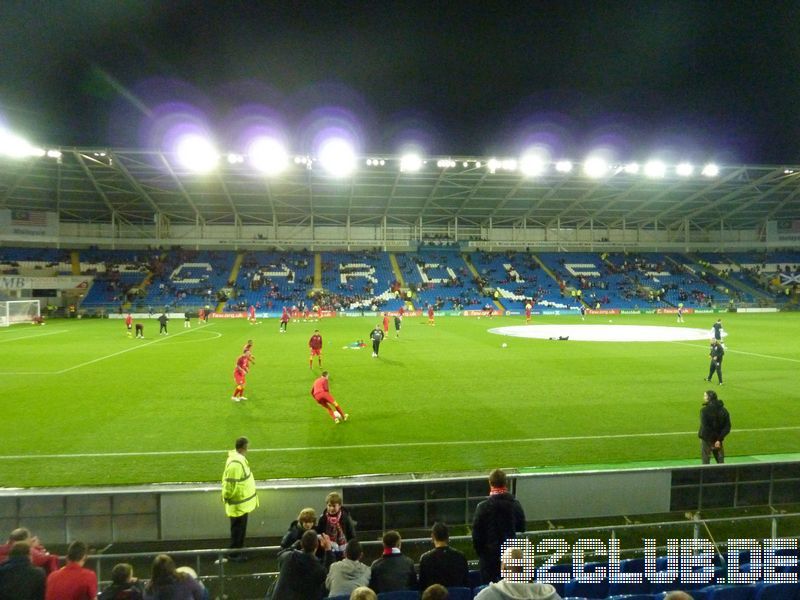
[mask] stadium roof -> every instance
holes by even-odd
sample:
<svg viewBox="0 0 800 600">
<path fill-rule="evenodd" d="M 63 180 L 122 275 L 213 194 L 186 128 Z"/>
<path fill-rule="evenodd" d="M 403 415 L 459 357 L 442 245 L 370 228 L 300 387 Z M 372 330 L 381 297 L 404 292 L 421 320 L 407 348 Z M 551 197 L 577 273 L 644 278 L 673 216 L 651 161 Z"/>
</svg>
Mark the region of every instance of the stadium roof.
<svg viewBox="0 0 800 600">
<path fill-rule="evenodd" d="M 0 208 L 58 211 L 64 222 L 104 223 L 114 218 L 118 223 L 149 224 L 158 212 L 175 224 L 299 225 L 313 220 L 315 225 L 375 225 L 386 221 L 387 225 L 445 226 L 458 220 L 459 227 L 520 227 L 602 228 L 611 227 L 677 229 L 688 223 L 691 229 L 748 228 L 760 226 L 768 219 L 800 218 L 800 170 L 784 166 L 721 166 L 717 177 L 678 176 L 673 169 L 660 179 L 613 169 L 606 177 L 590 179 L 577 167 L 567 174 L 550 169 L 537 177 L 526 177 L 518 171 L 488 170 L 485 158 L 452 157 L 449 168 L 437 167 L 437 158 L 428 159 L 417 173 L 400 172 L 400 157 L 384 157 L 384 163 L 366 167 L 366 157 L 351 177 L 332 179 L 320 168 L 294 163 L 282 175 L 266 178 L 245 163 L 233 164 L 224 161 L 210 174 L 198 175 L 179 165 L 175 156 L 155 151 L 80 149 L 61 149 L 60 158 L 46 156 L 19 160 L 0 158 Z"/>
</svg>

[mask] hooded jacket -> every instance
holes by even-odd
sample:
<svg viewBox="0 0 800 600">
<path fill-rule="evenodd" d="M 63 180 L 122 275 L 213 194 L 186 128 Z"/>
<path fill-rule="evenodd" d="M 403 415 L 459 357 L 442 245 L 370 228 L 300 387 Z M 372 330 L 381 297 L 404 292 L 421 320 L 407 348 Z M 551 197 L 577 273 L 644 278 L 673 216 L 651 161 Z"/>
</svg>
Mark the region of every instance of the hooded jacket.
<svg viewBox="0 0 800 600">
<path fill-rule="evenodd" d="M 710 444 L 723 441 L 726 436 L 730 433 L 731 427 L 730 415 L 722 400 L 717 399 L 716 401 L 710 400 L 701 407 L 700 418 L 700 427 L 698 433 L 699 438 Z"/>
<path fill-rule="evenodd" d="M 492 583 L 475 596 L 475 600 L 521 600 L 525 599 L 530 600 L 562 600 L 554 588 L 551 584 L 515 582 L 504 579 L 496 583 Z"/>
<path fill-rule="evenodd" d="M 340 561 L 335 562 L 331 565 L 325 582 L 326 587 L 329 591 L 330 596 L 349 594 L 358 587 L 369 585 L 371 570 L 369 566 L 359 561 L 346 558 Z"/>
</svg>

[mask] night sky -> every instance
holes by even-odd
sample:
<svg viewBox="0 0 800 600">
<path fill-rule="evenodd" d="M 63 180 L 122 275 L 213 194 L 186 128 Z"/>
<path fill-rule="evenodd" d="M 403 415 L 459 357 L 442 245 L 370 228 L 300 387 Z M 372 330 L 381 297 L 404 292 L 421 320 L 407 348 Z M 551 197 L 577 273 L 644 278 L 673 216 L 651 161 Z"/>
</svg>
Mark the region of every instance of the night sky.
<svg viewBox="0 0 800 600">
<path fill-rule="evenodd" d="M 757 164 L 800 163 L 800 2 L 754 1 L 688 2 L 684 1 L 476 2 L 246 2 L 162 1 L 0 1 L 0 122 L 41 144 L 138 148 L 154 145 L 150 131 L 154 108 L 170 100 L 189 103 L 201 110 L 223 144 L 232 119 L 256 104 L 283 124 L 294 151 L 306 151 L 308 122 L 315 111 L 328 106 L 342 107 L 355 116 L 363 153 L 397 153 L 403 143 L 414 139 L 428 154 L 476 155 L 516 155 L 530 143 L 545 140 L 556 154 L 578 159 L 598 144 L 613 147 L 621 159 L 644 159 L 656 151 L 669 158 Z"/>
</svg>

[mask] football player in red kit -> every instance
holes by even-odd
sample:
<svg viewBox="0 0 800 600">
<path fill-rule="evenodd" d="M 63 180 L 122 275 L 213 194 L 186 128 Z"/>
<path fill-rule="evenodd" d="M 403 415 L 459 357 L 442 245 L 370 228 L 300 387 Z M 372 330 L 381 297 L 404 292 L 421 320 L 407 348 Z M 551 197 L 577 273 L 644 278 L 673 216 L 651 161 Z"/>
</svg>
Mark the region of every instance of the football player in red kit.
<svg viewBox="0 0 800 600">
<path fill-rule="evenodd" d="M 311 390 L 311 394 L 315 401 L 328 411 L 328 412 L 333 419 L 335 424 L 339 424 L 342 420 L 347 421 L 349 417 L 343 410 L 330 393 L 328 379 L 329 375 L 327 371 L 323 371 L 321 376 L 314 381 Z"/>
<path fill-rule="evenodd" d="M 244 389 L 246 384 L 246 375 L 249 369 L 249 363 L 251 358 L 248 350 L 242 354 L 237 360 L 235 369 L 233 374 L 236 386 L 231 399 L 237 402 L 241 400 L 246 400 L 247 398 L 243 396 Z"/>
<path fill-rule="evenodd" d="M 280 332 L 285 333 L 287 329 L 287 325 L 289 321 L 289 314 L 287 308 L 284 306 L 282 310 L 282 314 L 280 320 Z"/>
<path fill-rule="evenodd" d="M 428 308 L 427 315 L 428 313 L 428 324 L 430 325 L 434 325 L 435 327 L 434 316 L 434 309 L 433 305 L 429 305 Z"/>
<path fill-rule="evenodd" d="M 318 329 L 315 330 L 308 343 L 310 349 L 309 368 L 313 368 L 313 359 L 315 355 L 318 360 L 318 366 L 322 367 L 322 359 L 321 352 L 323 341 Z"/>
<path fill-rule="evenodd" d="M 388 335 L 389 327 L 389 318 L 388 313 L 383 313 L 383 320 L 382 322 L 384 334 L 386 336 Z"/>
<path fill-rule="evenodd" d="M 128 312 L 125 318 L 125 322 L 127 331 L 127 335 L 129 338 L 132 337 L 132 315 Z"/>
<path fill-rule="evenodd" d="M 249 319 L 250 324 L 255 324 L 256 322 L 256 311 L 255 306 L 251 305 L 250 304 L 249 311 Z"/>
</svg>

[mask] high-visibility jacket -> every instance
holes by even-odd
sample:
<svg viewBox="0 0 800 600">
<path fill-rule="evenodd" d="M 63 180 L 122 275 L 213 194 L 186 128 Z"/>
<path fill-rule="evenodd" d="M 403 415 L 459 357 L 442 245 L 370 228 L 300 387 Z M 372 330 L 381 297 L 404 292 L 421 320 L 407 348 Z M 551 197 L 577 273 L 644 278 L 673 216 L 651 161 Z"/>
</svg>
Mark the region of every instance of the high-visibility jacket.
<svg viewBox="0 0 800 600">
<path fill-rule="evenodd" d="M 251 512 L 260 505 L 256 491 L 254 477 L 246 457 L 235 450 L 230 450 L 228 456 L 222 479 L 222 498 L 225 505 L 225 509 L 227 517 L 237 517 Z"/>
</svg>

